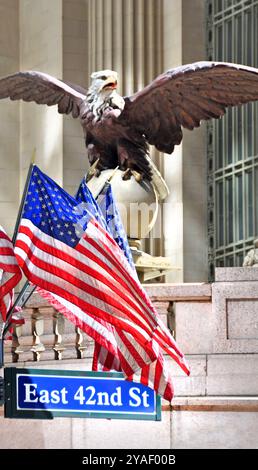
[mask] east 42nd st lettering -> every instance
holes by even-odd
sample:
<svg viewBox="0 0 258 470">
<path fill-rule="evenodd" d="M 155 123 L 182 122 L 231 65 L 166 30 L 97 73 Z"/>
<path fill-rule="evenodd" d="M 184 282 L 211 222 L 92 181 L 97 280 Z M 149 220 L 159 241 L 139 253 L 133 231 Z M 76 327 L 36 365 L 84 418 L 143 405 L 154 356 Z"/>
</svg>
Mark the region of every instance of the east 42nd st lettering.
<svg viewBox="0 0 258 470">
<path fill-rule="evenodd" d="M 34 383 L 24 383 L 25 391 L 24 403 L 29 403 L 56 404 L 61 403 L 65 405 L 74 400 L 78 401 L 80 405 L 95 406 L 115 406 L 119 407 L 123 406 L 122 395 L 122 388 L 117 386 L 115 392 L 111 393 L 107 392 L 97 392 L 94 386 L 89 386 L 85 388 L 82 386 L 79 387 L 72 397 L 69 397 L 69 393 L 65 386 L 61 390 L 53 389 L 55 390 L 38 389 L 38 384 Z M 129 396 L 129 405 L 136 408 L 142 406 L 147 409 L 150 405 L 148 401 L 149 397 L 149 393 L 146 391 L 142 392 L 139 387 L 131 387 L 128 392 Z"/>
</svg>

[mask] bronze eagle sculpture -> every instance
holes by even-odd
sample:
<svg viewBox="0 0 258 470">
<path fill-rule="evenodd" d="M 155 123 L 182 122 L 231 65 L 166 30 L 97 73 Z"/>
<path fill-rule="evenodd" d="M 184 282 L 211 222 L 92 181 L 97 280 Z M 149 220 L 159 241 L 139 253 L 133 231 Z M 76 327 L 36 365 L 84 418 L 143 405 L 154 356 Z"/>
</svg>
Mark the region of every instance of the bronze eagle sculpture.
<svg viewBox="0 0 258 470">
<path fill-rule="evenodd" d="M 147 86 L 133 95 L 122 97 L 117 92 L 117 73 L 110 70 L 97 71 L 91 75 L 92 82 L 88 90 L 76 85 L 55 78 L 47 74 L 35 71 L 19 72 L 0 79 L 0 98 L 20 99 L 50 106 L 57 105 L 59 113 L 70 114 L 75 118 L 79 118 L 82 125 L 90 164 L 95 163 L 97 173 L 107 169 L 119 167 L 124 173 L 124 179 L 130 178 L 132 174 L 139 180 L 150 181 L 159 185 L 159 173 L 148 154 L 149 144 L 155 146 L 159 151 L 171 154 L 175 146 L 180 144 L 183 137 L 182 128 L 193 129 L 200 126 L 200 121 L 223 116 L 227 107 L 258 100 L 258 69 L 230 63 L 204 61 L 177 67 L 160 75 Z"/>
</svg>

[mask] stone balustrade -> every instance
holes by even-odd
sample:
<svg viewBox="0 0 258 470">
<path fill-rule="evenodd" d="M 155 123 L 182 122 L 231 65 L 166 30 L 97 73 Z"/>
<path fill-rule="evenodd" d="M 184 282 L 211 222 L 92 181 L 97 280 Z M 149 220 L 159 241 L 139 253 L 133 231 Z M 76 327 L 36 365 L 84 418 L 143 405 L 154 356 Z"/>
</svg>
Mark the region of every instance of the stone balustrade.
<svg viewBox="0 0 258 470">
<path fill-rule="evenodd" d="M 42 363 L 55 360 L 58 361 L 69 359 L 70 360 L 81 359 L 92 356 L 93 341 L 87 335 L 74 325 L 67 320 L 63 315 L 52 307 L 36 293 L 34 293 L 23 310 L 25 321 L 25 325 L 14 325 L 13 331 L 12 340 L 6 341 L 5 348 L 5 363 L 21 363 L 40 362 Z"/>
<path fill-rule="evenodd" d="M 93 352 L 93 340 L 81 330 L 66 319 L 61 313 L 57 311 L 51 306 L 38 293 L 34 293 L 28 301 L 23 311 L 25 321 L 25 325 L 14 325 L 12 340 L 6 341 L 5 348 L 5 364 L 38 362 L 43 363 L 51 361 L 63 361 L 81 359 L 85 359 L 85 363 L 90 362 Z M 156 300 L 154 297 L 153 302 L 161 318 L 166 324 L 171 323 L 172 315 L 171 305 L 168 299 L 163 300 L 161 296 Z"/>
</svg>

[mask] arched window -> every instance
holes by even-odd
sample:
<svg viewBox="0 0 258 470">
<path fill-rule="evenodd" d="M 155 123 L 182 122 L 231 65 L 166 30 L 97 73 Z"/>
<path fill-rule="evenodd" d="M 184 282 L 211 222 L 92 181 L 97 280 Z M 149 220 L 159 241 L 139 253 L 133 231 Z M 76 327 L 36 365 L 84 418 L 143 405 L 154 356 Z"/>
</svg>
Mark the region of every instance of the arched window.
<svg viewBox="0 0 258 470">
<path fill-rule="evenodd" d="M 214 266 L 241 266 L 245 254 L 252 246 L 253 239 L 258 236 L 258 103 L 253 103 L 241 107 L 229 109 L 223 118 L 215 121 L 208 125 L 208 225 L 210 277 L 213 278 Z M 208 29 L 207 33 L 208 55 L 209 60 L 232 62 L 258 67 L 258 0 L 207 0 Z"/>
</svg>

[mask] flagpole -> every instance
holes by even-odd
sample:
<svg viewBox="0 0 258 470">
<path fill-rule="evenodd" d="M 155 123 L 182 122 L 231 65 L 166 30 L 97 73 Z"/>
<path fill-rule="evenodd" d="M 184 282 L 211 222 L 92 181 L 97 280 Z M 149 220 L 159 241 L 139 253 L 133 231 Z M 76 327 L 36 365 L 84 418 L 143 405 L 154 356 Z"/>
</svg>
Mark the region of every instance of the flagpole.
<svg viewBox="0 0 258 470">
<path fill-rule="evenodd" d="M 23 192 L 16 221 L 13 235 L 12 240 L 13 245 L 15 244 L 18 232 L 23 211 L 25 202 L 27 195 L 30 181 L 34 165 L 35 149 L 33 152 L 32 161 L 29 168 Z M 3 348 L 3 341 L 6 334 L 10 326 L 10 321 L 12 314 L 20 299 L 24 294 L 28 287 L 30 281 L 26 281 L 22 289 L 18 295 L 11 309 L 8 311 L 2 333 L 0 341 L 0 367 L 4 365 Z"/>
<path fill-rule="evenodd" d="M 2 338 L 4 339 L 7 333 L 10 326 L 9 319 L 11 318 L 12 314 L 15 309 L 16 306 L 20 306 L 22 308 L 24 305 L 29 299 L 33 293 L 36 288 L 36 286 L 31 286 L 29 282 L 27 279 L 26 281 L 18 295 L 12 307 L 9 311 L 7 315 L 6 321 L 4 325 Z M 27 290 L 30 285 L 31 287 L 31 289 L 29 293 L 28 294 Z"/>
<path fill-rule="evenodd" d="M 13 235 L 12 240 L 13 244 L 15 244 L 19 227 L 22 214 L 24 208 L 25 200 L 27 196 L 29 184 L 30 182 L 32 171 L 33 171 L 34 163 L 31 163 L 29 168 L 26 180 L 22 197 L 20 204 L 18 213 L 15 226 Z"/>
<path fill-rule="evenodd" d="M 103 190 L 111 184 L 111 180 L 112 180 L 115 174 L 119 168 L 119 166 L 117 166 L 109 177 L 107 178 L 102 186 L 96 194 L 93 194 L 94 197 L 97 201 L 98 196 L 100 195 Z M 87 182 L 86 183 L 87 185 Z"/>
<path fill-rule="evenodd" d="M 4 325 L 2 325 L 1 328 L 0 346 L 0 370 L 4 365 L 4 342 L 3 340 L 4 336 L 3 338 Z M 1 381 L 1 377 L 0 375 L 0 379 Z"/>
</svg>

